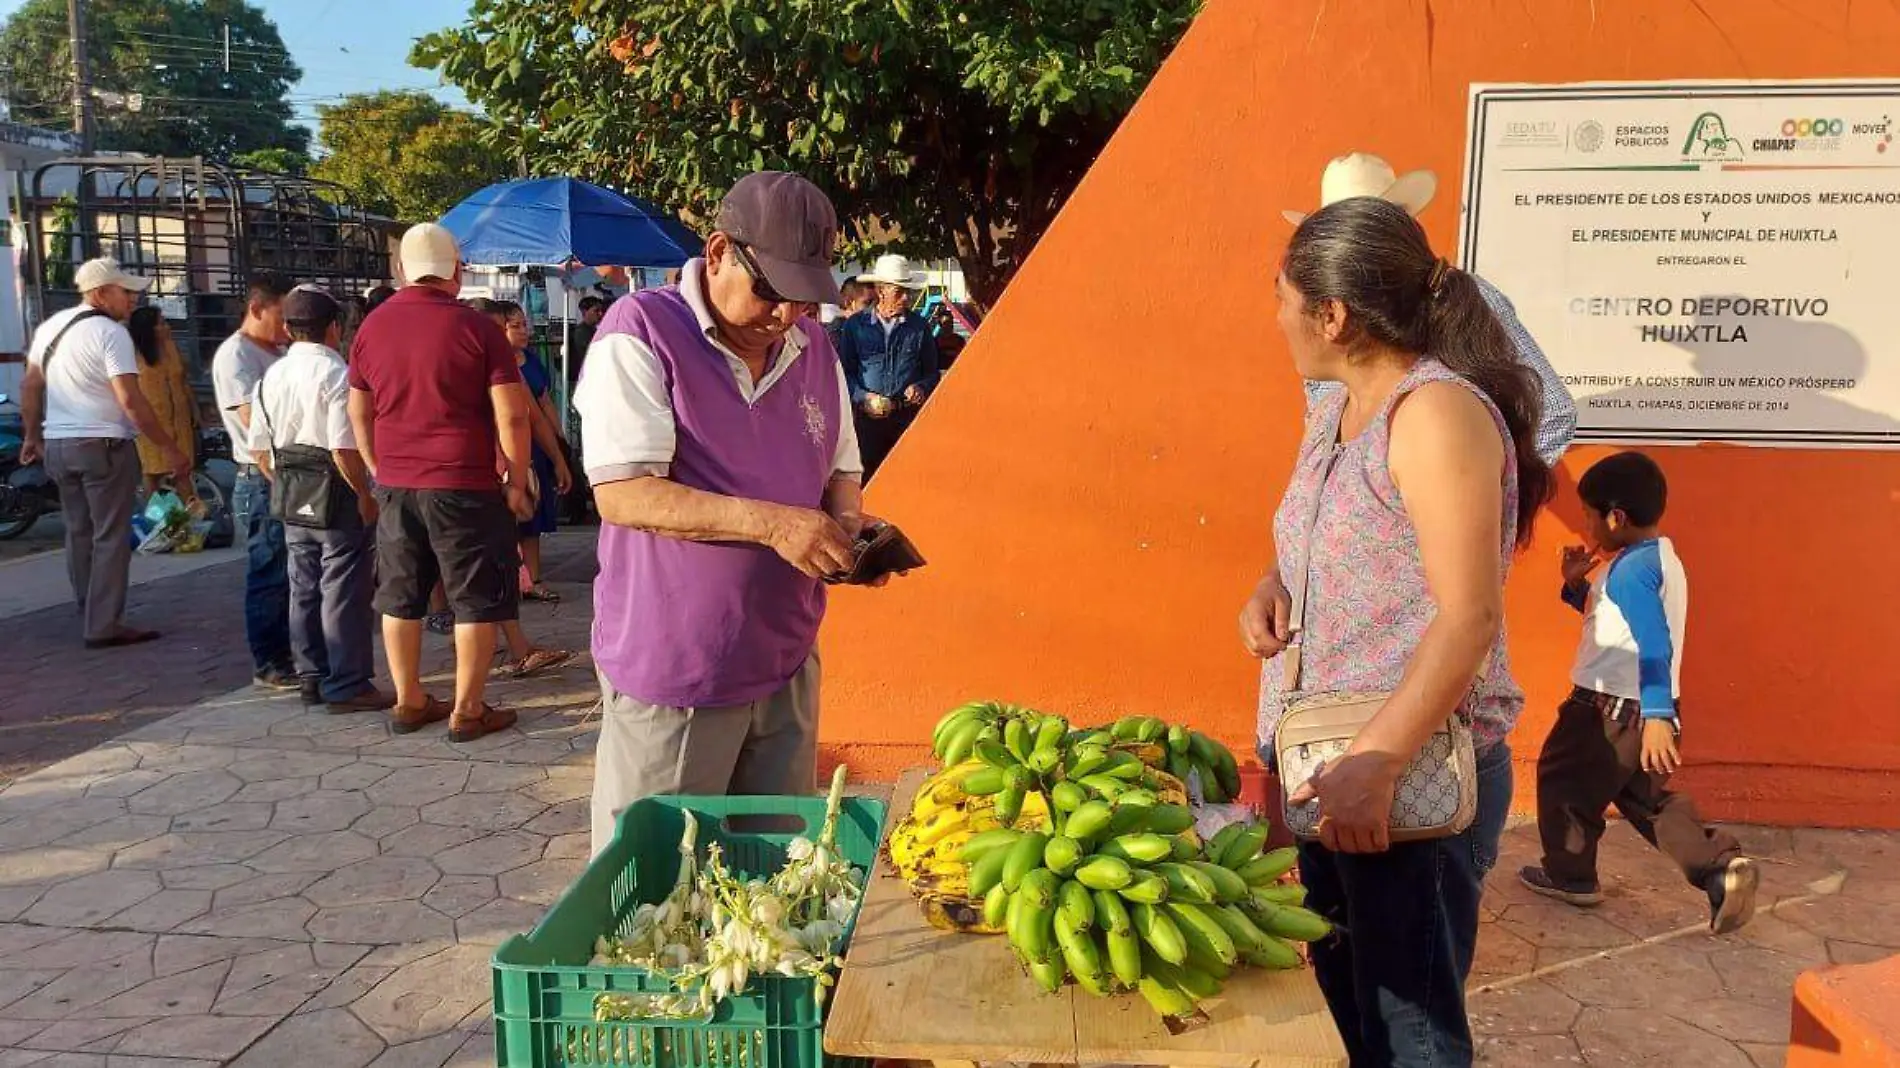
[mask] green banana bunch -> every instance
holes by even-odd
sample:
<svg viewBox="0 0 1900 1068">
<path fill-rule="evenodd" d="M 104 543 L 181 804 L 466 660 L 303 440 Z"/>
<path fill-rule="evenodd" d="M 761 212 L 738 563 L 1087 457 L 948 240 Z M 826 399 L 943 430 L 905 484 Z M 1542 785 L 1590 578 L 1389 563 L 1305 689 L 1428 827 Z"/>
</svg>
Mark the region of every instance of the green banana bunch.
<svg viewBox="0 0 1900 1068">
<path fill-rule="evenodd" d="M 934 776 L 930 798 L 918 801 L 903 852 L 964 878 L 972 914 L 980 911 L 983 929 L 1000 930 L 1040 988 L 1052 991 L 1071 981 L 1093 995 L 1135 990 L 1176 1025 L 1204 1019 L 1197 1003 L 1217 994 L 1236 967 L 1298 968 L 1305 960 L 1296 943 L 1324 937 L 1332 929 L 1325 919 L 1304 908 L 1305 888 L 1281 882 L 1297 861 L 1293 849 L 1263 851 L 1269 830 L 1265 824 L 1234 824 L 1205 842 L 1195 832 L 1195 814 L 1183 796 L 1182 783 L 1194 777 L 1208 802 L 1228 801 L 1239 792 L 1234 754 L 1201 732 L 1151 716 L 1127 716 L 1098 728 L 1075 728 L 1065 718 L 1002 702 L 973 702 L 949 711 L 933 729 L 932 749 L 951 769 Z M 964 810 L 991 818 L 963 819 Z"/>
</svg>

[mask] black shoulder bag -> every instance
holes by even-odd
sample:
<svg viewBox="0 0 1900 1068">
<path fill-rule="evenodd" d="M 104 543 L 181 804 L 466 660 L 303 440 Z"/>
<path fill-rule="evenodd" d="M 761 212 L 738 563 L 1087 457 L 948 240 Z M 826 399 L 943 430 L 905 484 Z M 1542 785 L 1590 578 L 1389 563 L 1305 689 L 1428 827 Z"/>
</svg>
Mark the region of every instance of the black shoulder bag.
<svg viewBox="0 0 1900 1068">
<path fill-rule="evenodd" d="M 261 381 L 253 406 L 253 416 L 262 418 L 269 438 L 275 477 L 270 496 L 271 515 L 288 525 L 320 530 L 335 529 L 344 509 L 354 507 L 354 492 L 341 477 L 329 449 L 301 444 L 278 445 L 269 418 Z"/>
</svg>

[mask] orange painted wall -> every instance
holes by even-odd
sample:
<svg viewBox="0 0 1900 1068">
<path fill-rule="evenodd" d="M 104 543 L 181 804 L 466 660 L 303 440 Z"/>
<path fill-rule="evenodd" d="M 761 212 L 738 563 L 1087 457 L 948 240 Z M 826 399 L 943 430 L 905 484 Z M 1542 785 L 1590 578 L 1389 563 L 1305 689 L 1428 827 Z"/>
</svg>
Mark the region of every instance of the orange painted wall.
<svg viewBox="0 0 1900 1068">
<path fill-rule="evenodd" d="M 1353 148 L 1440 173 L 1441 196 L 1423 216 L 1436 244 L 1454 252 L 1469 83 L 1900 75 L 1900 9 L 1835 0 L 1698 4 L 1691 0 L 1379 0 L 1211 0 L 871 490 L 870 508 L 901 523 L 932 561 L 929 569 L 884 591 L 840 591 L 827 626 L 823 738 L 830 754 L 880 778 L 921 757 L 938 712 L 969 697 L 1005 697 L 1092 720 L 1140 710 L 1185 719 L 1239 747 L 1253 737 L 1256 667 L 1239 650 L 1234 617 L 1267 558 L 1269 518 L 1295 450 L 1302 402 L 1274 323 L 1270 281 L 1290 230 L 1279 210 L 1311 206 L 1324 162 Z M 1900 826 L 1900 486 L 1900 454 L 1700 447 L 1658 452 L 1673 481 L 1669 525 L 1696 583 L 1685 675 L 1687 786 L 1720 819 L 1807 824 Z M 1580 447 L 1564 462 L 1566 495 L 1517 566 L 1508 601 L 1514 665 L 1532 700 L 1516 736 L 1520 808 L 1529 803 L 1533 759 L 1566 686 L 1577 621 L 1554 597 L 1571 480 L 1605 450 Z"/>
</svg>

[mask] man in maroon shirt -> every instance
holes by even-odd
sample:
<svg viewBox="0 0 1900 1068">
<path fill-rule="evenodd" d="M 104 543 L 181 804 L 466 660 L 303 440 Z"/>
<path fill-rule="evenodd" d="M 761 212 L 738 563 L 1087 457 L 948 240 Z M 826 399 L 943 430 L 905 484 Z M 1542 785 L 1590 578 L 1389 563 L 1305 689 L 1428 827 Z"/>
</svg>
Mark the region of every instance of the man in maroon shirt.
<svg viewBox="0 0 1900 1068">
<path fill-rule="evenodd" d="M 379 586 L 375 605 L 382 614 L 385 644 L 397 695 L 392 727 L 403 734 L 448 718 L 450 741 L 468 741 L 513 725 L 516 713 L 484 703 L 485 682 L 496 640 L 494 624 L 517 619 L 519 594 L 516 522 L 532 512 L 529 428 L 531 400 L 506 337 L 489 318 L 458 303 L 462 269 L 453 235 L 434 223 L 411 227 L 401 240 L 400 263 L 407 285 L 364 322 L 352 343 L 349 412 L 360 451 L 376 480 L 381 511 L 377 535 Z M 457 685 L 453 707 L 424 692 L 420 679 L 421 637 L 431 591 L 440 580 L 456 619 Z"/>
</svg>

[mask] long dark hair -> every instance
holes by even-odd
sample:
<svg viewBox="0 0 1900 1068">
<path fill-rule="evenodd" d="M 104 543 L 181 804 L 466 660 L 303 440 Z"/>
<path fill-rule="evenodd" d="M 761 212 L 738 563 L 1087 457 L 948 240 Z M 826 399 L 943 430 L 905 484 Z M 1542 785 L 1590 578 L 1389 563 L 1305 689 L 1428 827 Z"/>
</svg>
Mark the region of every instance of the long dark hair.
<svg viewBox="0 0 1900 1068">
<path fill-rule="evenodd" d="M 145 305 L 134 309 L 127 322 L 127 328 L 136 350 L 149 366 L 158 366 L 163 354 L 158 334 L 163 321 L 162 311 L 155 306 Z"/>
<path fill-rule="evenodd" d="M 1433 357 L 1480 389 L 1502 413 L 1516 457 L 1519 494 L 1516 531 L 1519 547 L 1530 541 L 1532 519 L 1554 488 L 1550 469 L 1535 449 L 1535 435 L 1542 416 L 1541 387 L 1534 373 L 1523 365 L 1513 343 L 1470 274 L 1447 266 L 1434 252 L 1422 227 L 1404 209 L 1377 197 L 1357 197 L 1335 202 L 1305 219 L 1294 234 L 1282 270 L 1287 281 L 1300 292 L 1312 310 L 1322 300 L 1338 300 L 1346 307 L 1349 331 L 1404 352 Z"/>
</svg>

